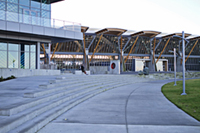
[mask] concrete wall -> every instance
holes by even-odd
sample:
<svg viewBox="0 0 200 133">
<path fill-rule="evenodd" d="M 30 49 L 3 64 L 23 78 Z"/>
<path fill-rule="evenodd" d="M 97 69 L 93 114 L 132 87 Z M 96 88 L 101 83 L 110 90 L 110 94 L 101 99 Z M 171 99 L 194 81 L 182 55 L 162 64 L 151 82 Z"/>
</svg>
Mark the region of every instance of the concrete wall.
<svg viewBox="0 0 200 133">
<path fill-rule="evenodd" d="M 34 69 L 11 69 L 1 68 L 0 71 L 0 77 L 2 76 L 4 78 L 10 77 L 12 75 L 16 77 L 32 76 L 41 75 L 60 75 L 60 70 L 50 70 Z"/>
<path fill-rule="evenodd" d="M 69 39 L 81 40 L 83 39 L 83 35 L 81 31 L 80 32 L 76 31 L 72 31 L 68 30 L 59 29 L 48 27 L 39 26 L 27 24 L 15 22 L 0 20 L 0 31 L 7 31 L 17 33 L 22 33 L 28 35 L 36 35 L 42 37 L 47 37 L 51 38 L 52 37 L 56 38 Z M 21 39 L 20 36 L 17 38 Z"/>
<path fill-rule="evenodd" d="M 108 74 L 109 73 L 108 70 L 108 66 L 90 66 L 90 74 Z"/>
</svg>

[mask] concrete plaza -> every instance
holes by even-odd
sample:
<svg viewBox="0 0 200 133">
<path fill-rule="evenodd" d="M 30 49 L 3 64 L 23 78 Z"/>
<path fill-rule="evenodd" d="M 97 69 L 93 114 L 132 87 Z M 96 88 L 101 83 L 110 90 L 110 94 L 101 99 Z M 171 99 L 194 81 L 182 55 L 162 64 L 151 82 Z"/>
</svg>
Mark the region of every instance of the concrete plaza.
<svg viewBox="0 0 200 133">
<path fill-rule="evenodd" d="M 39 133 L 103 133 L 156 133 L 160 132 L 167 133 L 200 133 L 200 122 L 196 120 L 178 108 L 164 97 L 161 91 L 161 87 L 165 84 L 173 80 L 161 80 L 159 81 L 135 77 L 131 75 L 81 75 L 77 76 L 73 75 L 61 75 L 59 76 L 41 76 L 23 77 L 0 83 L 0 95 L 1 109 L 8 108 L 21 102 L 24 100 L 23 94 L 40 90 L 38 86 L 45 83 L 47 84 L 49 80 L 53 80 L 59 77 L 64 77 L 77 80 L 80 79 L 85 81 L 88 85 L 95 81 L 104 82 L 109 79 L 111 81 L 115 84 L 118 84 L 117 80 L 120 79 L 127 83 L 127 85 L 119 86 L 102 92 L 78 104 L 67 111 L 59 115 L 46 124 L 43 128 L 39 130 Z M 9 117 L 7 116 L 1 116 L 1 125 Z M 8 132 L 23 131 L 21 127 L 17 128 Z M 33 131 L 31 130 L 27 132 Z"/>
</svg>

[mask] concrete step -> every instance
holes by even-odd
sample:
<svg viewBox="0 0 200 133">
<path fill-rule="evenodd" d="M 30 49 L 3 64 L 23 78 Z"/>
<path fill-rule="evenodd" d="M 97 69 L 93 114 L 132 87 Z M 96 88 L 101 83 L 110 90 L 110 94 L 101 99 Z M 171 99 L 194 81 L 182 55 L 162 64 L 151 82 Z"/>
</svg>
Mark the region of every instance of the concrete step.
<svg viewBox="0 0 200 133">
<path fill-rule="evenodd" d="M 42 113 L 56 107 L 65 102 L 80 96 L 94 91 L 99 89 L 104 88 L 111 86 L 116 85 L 116 83 L 112 83 L 112 84 L 101 85 L 97 87 L 95 87 L 88 89 L 88 88 L 84 91 L 78 93 L 74 92 L 73 93 L 75 94 L 71 95 L 72 94 L 62 97 L 58 97 L 57 99 L 53 99 L 53 100 L 47 102 L 47 105 L 46 103 L 32 109 L 29 109 L 29 111 L 25 111 L 25 113 L 21 113 L 21 114 L 15 116 L 15 117 L 5 120 L 7 121 L 3 121 L 0 123 L 4 123 L 4 126 L 0 128 L 0 132 L 6 132 L 22 124 L 31 119 L 33 119 L 38 116 Z M 10 124 L 5 124 L 5 123 L 9 123 Z"/>
<path fill-rule="evenodd" d="M 63 95 L 68 94 L 68 92 L 62 93 L 62 92 L 58 94 L 54 93 L 55 94 L 48 96 L 50 97 L 45 97 L 37 99 L 35 99 L 31 102 L 24 103 L 20 105 L 20 103 L 17 103 L 19 104 L 14 106 L 14 107 L 6 109 L 1 109 L 0 111 L 0 115 L 4 116 L 8 116 L 19 113 L 20 112 L 26 109 L 37 105 L 45 102 L 55 98 Z M 44 93 L 49 94 L 51 92 L 52 93 L 59 90 L 59 89 L 64 90 L 65 90 L 65 87 L 63 88 L 64 87 L 60 88 L 53 89 L 53 91 L 49 90 L 50 92 L 45 92 Z M 75 87 L 78 87 L 83 85 L 86 83 L 81 83 L 83 84 L 77 84 L 73 86 L 69 87 L 72 89 Z M 90 82 L 90 85 L 95 85 L 95 82 L 93 83 Z M 43 93 L 44 92 L 39 92 L 42 93 L 37 95 L 43 95 Z M 78 88 L 81 89 L 83 89 L 83 87 Z M 107 82 L 109 83 L 112 81 Z M 98 82 L 97 85 L 99 85 Z M 68 87 L 67 89 L 69 89 Z M 75 89 L 74 91 L 76 91 Z"/>
<path fill-rule="evenodd" d="M 34 98 L 49 94 L 50 93 L 57 92 L 58 91 L 65 90 L 72 87 L 80 86 L 90 83 L 90 81 L 85 82 L 84 80 L 83 82 L 80 83 L 82 84 L 77 84 L 81 82 L 76 82 L 68 83 L 67 87 L 66 85 L 65 85 L 57 87 L 57 86 L 49 88 L 50 89 L 38 91 L 34 92 L 24 93 L 24 98 Z M 95 83 L 99 83 L 97 82 L 92 82 Z"/>
<path fill-rule="evenodd" d="M 69 80 L 61 80 L 61 82 L 60 82 L 56 84 L 57 83 L 53 84 L 52 83 L 48 84 L 43 84 L 39 85 L 39 88 L 44 89 L 49 89 L 50 88 L 62 86 L 71 84 L 80 83 L 78 82 L 89 81 L 86 79 L 71 79 Z"/>
<path fill-rule="evenodd" d="M 75 97 L 69 101 L 68 102 L 64 102 L 56 107 L 57 108 L 52 108 L 49 110 L 41 114 L 34 118 L 32 118 L 28 121 L 27 121 L 23 124 L 14 129 L 9 131 L 9 133 L 23 132 L 30 133 L 36 132 L 51 121 L 68 110 L 80 103 L 102 92 L 115 88 L 126 84 L 119 84 L 115 85 L 113 84 L 108 86 L 106 87 L 101 88 L 96 90 L 98 91 L 94 91 L 94 90 L 90 92 L 89 90 L 86 92 L 80 92 L 82 93 L 78 95 L 80 96 Z"/>
</svg>

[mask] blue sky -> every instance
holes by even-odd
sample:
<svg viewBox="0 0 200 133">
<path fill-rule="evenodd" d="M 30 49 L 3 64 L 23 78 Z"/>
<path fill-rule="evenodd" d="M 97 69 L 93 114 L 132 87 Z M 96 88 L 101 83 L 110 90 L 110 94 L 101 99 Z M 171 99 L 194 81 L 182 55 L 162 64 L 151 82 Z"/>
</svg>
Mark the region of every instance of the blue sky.
<svg viewBox="0 0 200 133">
<path fill-rule="evenodd" d="M 165 33 L 169 33 L 180 32 L 184 31 L 191 34 L 196 35 L 200 35 L 200 0 L 64 0 L 66 1 L 59 2 L 52 5 L 52 18 L 64 20 L 81 23 L 81 25 L 90 27 L 91 28 L 102 28 L 111 27 L 120 28 L 124 29 L 137 31 L 144 30 L 150 30 L 159 31 Z"/>
</svg>

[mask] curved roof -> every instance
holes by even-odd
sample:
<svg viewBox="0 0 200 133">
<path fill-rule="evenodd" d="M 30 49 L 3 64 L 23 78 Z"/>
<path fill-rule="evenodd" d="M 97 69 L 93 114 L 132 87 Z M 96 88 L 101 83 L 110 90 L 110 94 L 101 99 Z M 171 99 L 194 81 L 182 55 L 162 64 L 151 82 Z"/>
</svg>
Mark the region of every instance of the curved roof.
<svg viewBox="0 0 200 133">
<path fill-rule="evenodd" d="M 189 38 L 187 39 L 191 41 L 195 40 L 200 39 L 200 36 L 196 36 L 194 37 Z"/>
<path fill-rule="evenodd" d="M 182 37 L 182 33 L 174 33 L 174 35 Z M 186 38 L 190 36 L 192 34 L 184 33 L 185 36 L 184 37 Z M 181 38 L 175 37 L 173 37 L 173 38 L 181 40 Z"/>
<path fill-rule="evenodd" d="M 152 31 L 138 31 L 140 32 L 136 32 L 130 35 L 133 36 L 141 36 L 150 37 L 151 38 L 156 36 L 162 32 Z"/>
<path fill-rule="evenodd" d="M 94 33 L 99 34 L 101 34 L 102 33 L 114 35 L 119 36 L 128 30 L 116 28 L 106 28 L 101 30 L 100 30 Z"/>
</svg>

